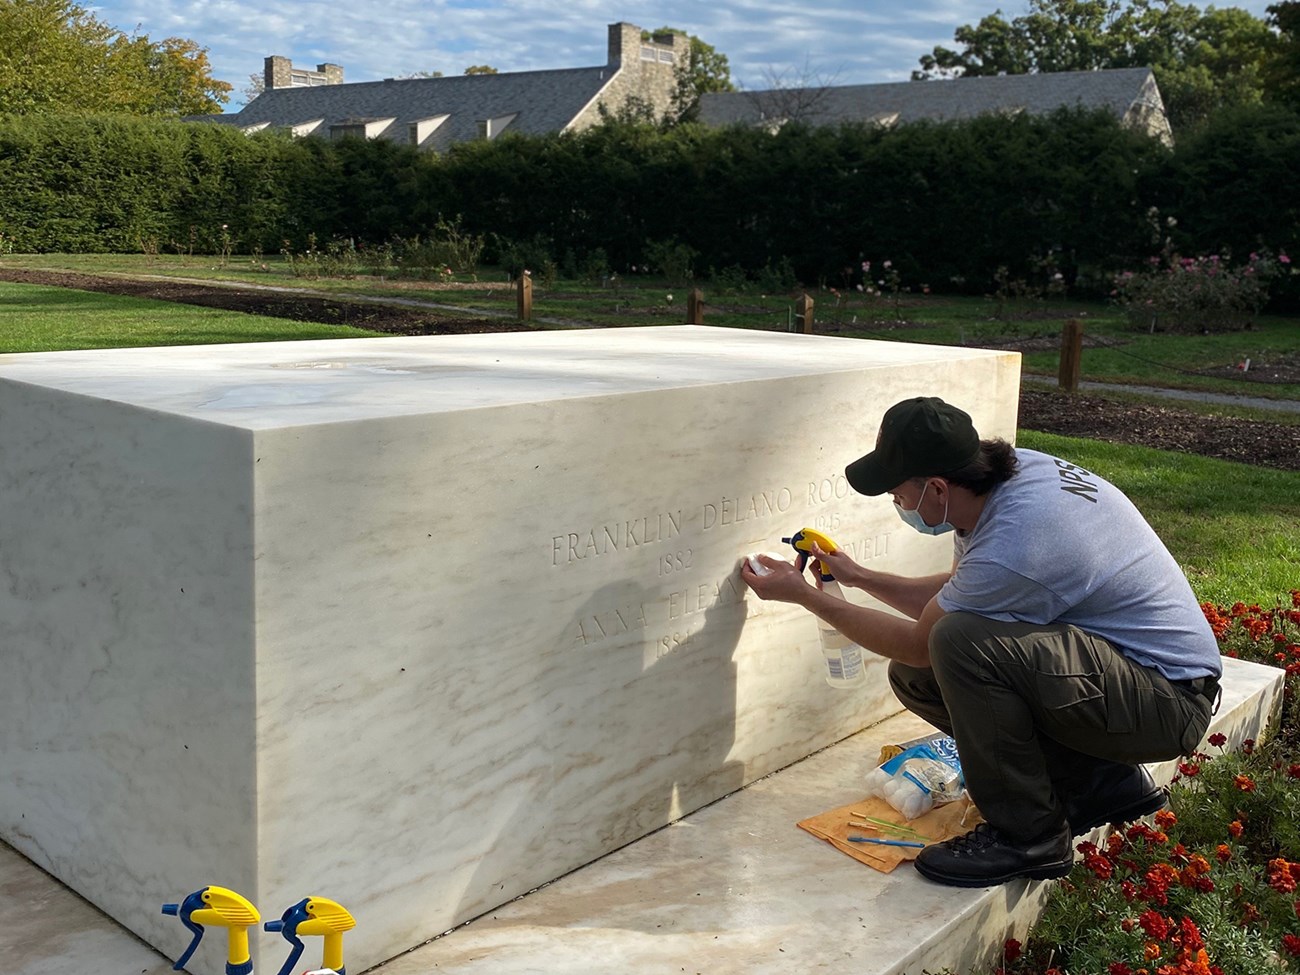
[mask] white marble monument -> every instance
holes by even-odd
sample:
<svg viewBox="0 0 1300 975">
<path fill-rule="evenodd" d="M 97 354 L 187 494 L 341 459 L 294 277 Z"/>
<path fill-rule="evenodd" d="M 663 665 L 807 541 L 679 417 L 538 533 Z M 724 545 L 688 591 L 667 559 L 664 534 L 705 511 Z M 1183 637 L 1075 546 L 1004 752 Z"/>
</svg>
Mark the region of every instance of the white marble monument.
<svg viewBox="0 0 1300 975">
<path fill-rule="evenodd" d="M 360 972 L 898 710 L 877 660 L 858 693 L 826 687 L 814 620 L 798 608 L 759 603 L 738 580 L 739 559 L 806 525 L 822 528 L 858 557 L 903 572 L 938 571 L 951 561 L 951 543 L 906 530 L 886 499 L 861 499 L 846 487 L 843 466 L 873 445 L 883 409 L 905 396 L 939 394 L 969 410 L 984 435 L 1014 435 L 1020 370 L 1017 354 L 698 327 L 675 327 L 0 355 L 0 837 L 174 958 L 190 935 L 158 906 L 211 883 L 243 892 L 271 919 L 309 893 L 339 900 L 358 920 L 346 939 L 348 970 Z M 223 962 L 221 931 L 210 930 L 190 970 L 216 975 Z M 260 933 L 260 971 L 280 965 L 282 940 Z"/>
</svg>

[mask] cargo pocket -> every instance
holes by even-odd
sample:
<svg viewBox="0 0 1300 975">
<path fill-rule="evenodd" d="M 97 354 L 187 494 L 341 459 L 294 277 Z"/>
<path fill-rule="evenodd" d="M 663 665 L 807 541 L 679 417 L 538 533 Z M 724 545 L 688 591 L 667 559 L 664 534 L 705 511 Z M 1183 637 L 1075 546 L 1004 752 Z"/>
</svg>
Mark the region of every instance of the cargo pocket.
<svg viewBox="0 0 1300 975">
<path fill-rule="evenodd" d="M 1108 686 L 1107 674 L 1094 673 L 1038 674 L 1036 682 L 1040 703 L 1062 724 L 1080 727 L 1088 726 L 1111 733 L 1129 733 L 1135 728 L 1132 712 L 1123 705 L 1122 696 L 1117 694 L 1122 688 Z"/>
</svg>

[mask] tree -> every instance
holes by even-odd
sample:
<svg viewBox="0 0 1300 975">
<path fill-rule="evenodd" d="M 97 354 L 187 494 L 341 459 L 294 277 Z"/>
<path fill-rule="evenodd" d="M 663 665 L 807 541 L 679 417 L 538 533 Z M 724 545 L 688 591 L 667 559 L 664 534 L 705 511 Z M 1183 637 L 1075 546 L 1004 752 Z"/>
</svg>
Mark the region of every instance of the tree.
<svg viewBox="0 0 1300 975">
<path fill-rule="evenodd" d="M 491 75 L 498 74 L 498 69 L 489 65 L 470 65 L 463 71 L 464 75 Z"/>
<path fill-rule="evenodd" d="M 713 92 L 731 92 L 736 90 L 730 78 L 728 57 L 697 37 L 679 29 L 665 26 L 654 32 L 643 32 L 643 39 L 648 39 L 654 35 L 673 34 L 688 39 L 688 57 L 678 61 L 676 72 L 676 85 L 672 100 L 672 114 L 676 121 L 690 121 L 698 117 L 698 103 L 701 95 Z"/>
<path fill-rule="evenodd" d="M 1267 96 L 1300 109 L 1300 2 L 1281 2 L 1268 7 L 1270 22 L 1280 33 L 1274 57 L 1265 69 L 1265 86 Z"/>
<path fill-rule="evenodd" d="M 99 20 L 71 0 L 0 0 L 0 113 L 27 114 L 40 111 L 117 112 L 145 115 L 205 114 L 215 112 L 228 100 L 232 85 L 212 78 L 206 50 L 190 40 L 173 36 L 157 44 L 144 35 L 129 35 Z"/>
<path fill-rule="evenodd" d="M 823 124 L 829 94 L 836 81 L 835 75 L 825 76 L 813 70 L 807 59 L 802 70 L 768 68 L 764 72 L 764 89 L 746 93 L 747 97 L 770 126 L 778 126 L 793 122 L 811 125 Z"/>
<path fill-rule="evenodd" d="M 1171 0 L 1030 0 L 1030 13 L 1007 22 L 1000 10 L 983 18 L 976 26 L 963 25 L 953 33 L 960 50 L 937 47 L 920 59 L 922 69 L 913 73 L 914 79 L 1143 67 L 1153 68 L 1172 124 L 1177 127 L 1198 121 L 1220 106 L 1256 103 L 1263 97 L 1263 73 L 1278 40 L 1267 22 L 1237 8 L 1208 8 L 1203 14 L 1196 6 Z"/>
</svg>

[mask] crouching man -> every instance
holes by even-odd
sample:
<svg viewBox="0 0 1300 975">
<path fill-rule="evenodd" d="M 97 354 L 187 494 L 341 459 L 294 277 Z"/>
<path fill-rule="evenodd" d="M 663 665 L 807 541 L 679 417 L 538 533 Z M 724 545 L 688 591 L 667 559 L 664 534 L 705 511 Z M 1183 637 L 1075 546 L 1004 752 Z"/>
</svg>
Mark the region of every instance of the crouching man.
<svg viewBox="0 0 1300 975">
<path fill-rule="evenodd" d="M 842 552 L 820 555 L 840 584 L 860 588 L 908 618 L 850 604 L 819 591 L 791 564 L 763 557 L 769 576 L 742 569 L 743 579 L 762 598 L 800 604 L 867 649 L 890 659 L 889 680 L 903 705 L 956 739 L 968 789 L 985 820 L 973 832 L 926 848 L 916 859 L 917 870 L 938 883 L 967 887 L 1064 876 L 1072 866 L 1073 837 L 1104 823 L 1127 821 L 1158 810 L 1166 799 L 1140 764 L 1187 754 L 1198 745 L 1217 706 L 1221 661 L 1214 637 L 1180 568 L 1135 507 L 1118 489 L 1093 473 L 1051 456 L 979 437 L 967 413 L 932 396 L 901 401 L 885 413 L 875 449 L 847 466 L 846 479 L 863 496 L 890 495 L 900 519 L 922 534 L 954 533 L 953 570 L 913 579 L 861 567 Z"/>
</svg>

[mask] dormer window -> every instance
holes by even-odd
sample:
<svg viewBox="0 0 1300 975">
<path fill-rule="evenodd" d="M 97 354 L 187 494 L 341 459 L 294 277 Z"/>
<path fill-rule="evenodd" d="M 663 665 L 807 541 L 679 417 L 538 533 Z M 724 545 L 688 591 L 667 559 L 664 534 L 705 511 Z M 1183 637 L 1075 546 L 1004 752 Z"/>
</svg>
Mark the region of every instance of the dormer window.
<svg viewBox="0 0 1300 975">
<path fill-rule="evenodd" d="M 477 120 L 477 138 L 490 140 L 494 138 L 507 128 L 519 114 L 513 113 L 509 115 Z"/>
<path fill-rule="evenodd" d="M 413 121 L 408 124 L 408 140 L 409 144 L 419 147 L 446 121 L 449 115 L 443 114 Z"/>
</svg>

